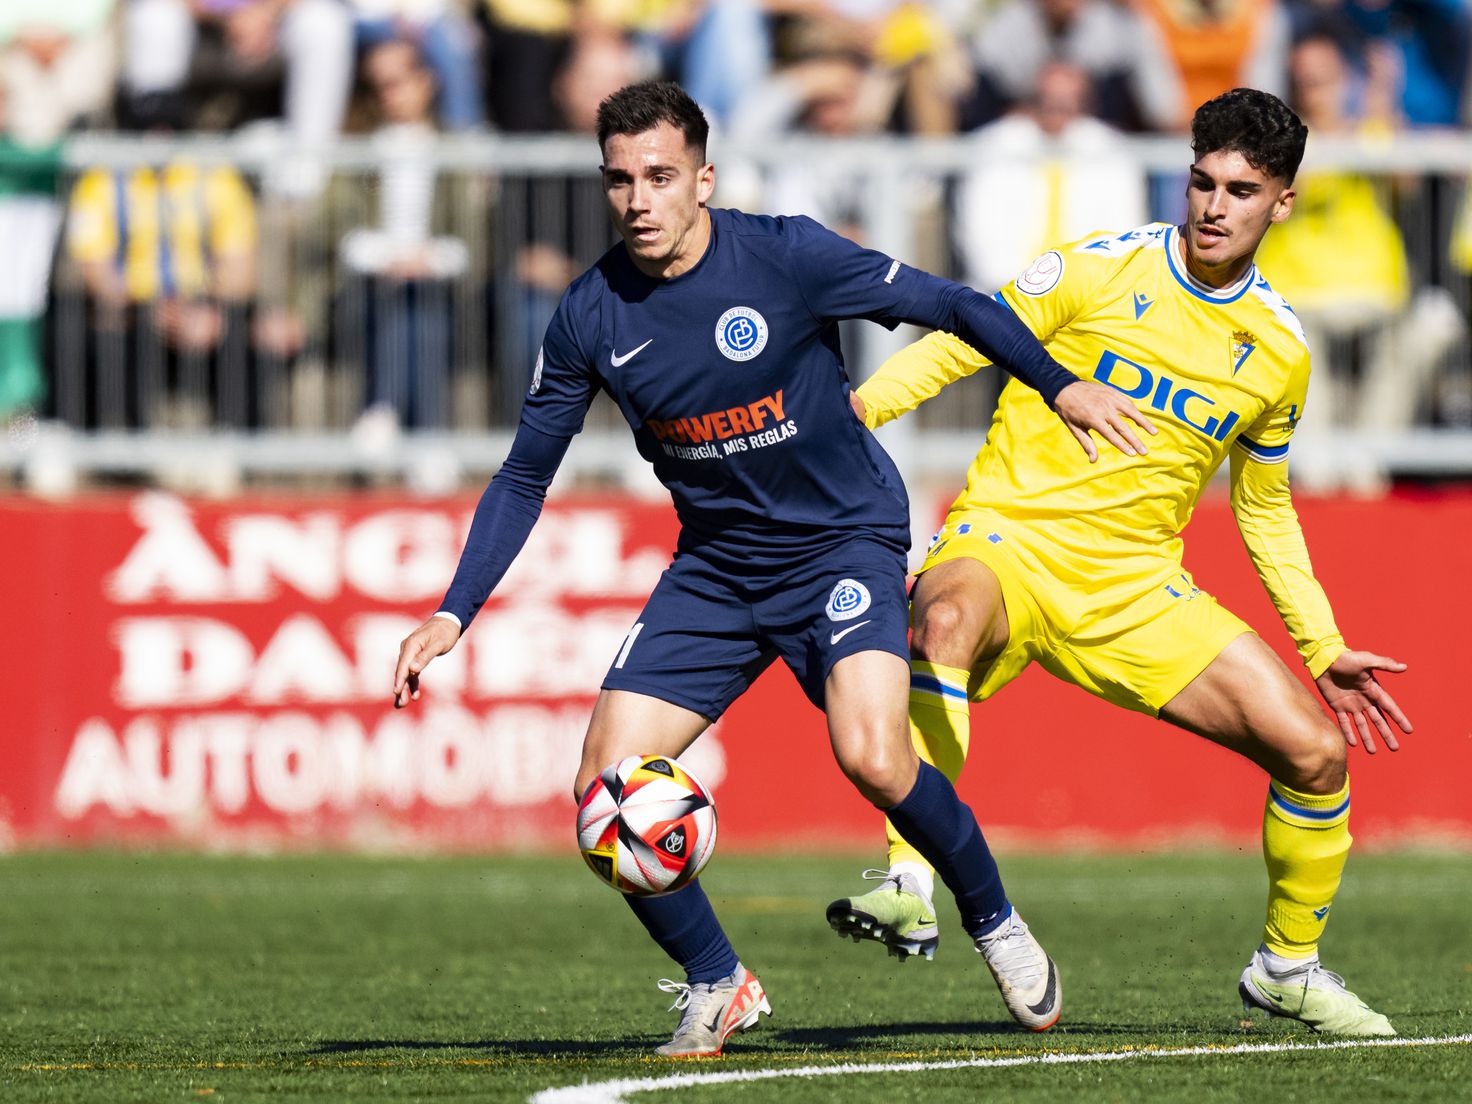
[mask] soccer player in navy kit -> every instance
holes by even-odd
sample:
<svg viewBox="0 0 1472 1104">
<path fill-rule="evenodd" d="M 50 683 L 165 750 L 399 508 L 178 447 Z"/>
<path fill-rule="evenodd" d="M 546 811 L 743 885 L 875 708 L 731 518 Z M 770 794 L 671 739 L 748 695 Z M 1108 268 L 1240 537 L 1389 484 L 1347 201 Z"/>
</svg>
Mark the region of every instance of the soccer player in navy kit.
<svg viewBox="0 0 1472 1104">
<path fill-rule="evenodd" d="M 451 648 L 526 541 L 550 481 L 597 390 L 609 392 L 630 424 L 639 450 L 671 493 L 682 527 L 675 556 L 612 664 L 592 714 L 573 794 L 578 798 L 602 768 L 631 754 L 679 755 L 779 655 L 826 718 L 835 757 L 845 774 L 933 864 L 956 896 L 965 929 L 977 942 L 1015 1019 L 1037 1030 L 1055 1023 L 1061 998 L 1055 968 L 1023 924 L 1017 923 L 978 825 L 943 774 L 916 757 L 908 730 L 907 498 L 895 466 L 852 414 L 835 322 L 848 318 L 917 323 L 957 334 L 1040 392 L 1093 459 L 1092 431 L 1129 454 L 1145 451 L 1128 422 L 1152 428 L 1119 391 L 1080 380 L 1049 358 L 1028 330 L 990 299 L 848 242 L 806 218 L 767 218 L 705 207 L 714 189 L 714 167 L 705 161 L 706 119 L 674 83 L 645 82 L 615 92 L 598 112 L 604 186 L 622 242 L 569 287 L 548 329 L 512 449 L 482 498 L 456 573 L 439 611 L 403 642 L 393 684 L 396 706 L 417 699 L 424 665 Z M 676 1004 L 684 1013 L 663 1057 L 719 1055 L 727 1037 L 771 1010 L 760 983 L 738 960 L 697 880 L 673 895 L 625 899 L 654 939 L 687 973 Z"/>
</svg>

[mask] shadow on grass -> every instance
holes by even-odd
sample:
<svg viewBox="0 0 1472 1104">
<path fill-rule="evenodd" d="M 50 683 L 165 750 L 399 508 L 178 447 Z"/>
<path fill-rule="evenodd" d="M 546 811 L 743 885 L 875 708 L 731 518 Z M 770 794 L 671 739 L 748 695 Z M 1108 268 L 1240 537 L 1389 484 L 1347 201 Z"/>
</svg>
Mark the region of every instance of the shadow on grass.
<svg viewBox="0 0 1472 1104">
<path fill-rule="evenodd" d="M 556 1057 L 592 1057 L 626 1052 L 631 1055 L 641 1054 L 649 1046 L 658 1044 L 635 1039 L 613 1040 L 512 1039 L 443 1041 L 439 1040 L 364 1039 L 360 1040 L 326 1040 L 305 1052 L 311 1055 L 338 1055 L 398 1050 L 427 1052 L 446 1051 L 466 1051 L 478 1056 L 526 1057 L 532 1055 Z"/>
<path fill-rule="evenodd" d="M 853 1047 L 870 1048 L 887 1040 L 895 1041 L 930 1036 L 936 1045 L 1006 1045 L 1010 1040 L 1023 1045 L 1030 1040 L 1039 1046 L 1074 1036 L 1146 1036 L 1159 1033 L 1159 1024 L 1099 1023 L 1073 1021 L 1042 1034 L 1030 1032 L 1009 1020 L 985 1021 L 926 1021 L 783 1029 L 772 1034 L 789 1045 L 838 1048 Z"/>
<path fill-rule="evenodd" d="M 731 1057 L 786 1053 L 796 1050 L 823 1049 L 840 1056 L 845 1049 L 866 1052 L 903 1043 L 908 1047 L 995 1046 L 1041 1040 L 1009 1021 L 918 1021 L 904 1023 L 847 1025 L 771 1030 L 736 1036 L 729 1043 Z M 615 1040 L 559 1039 L 505 1039 L 455 1040 L 392 1039 L 325 1040 L 306 1052 L 312 1055 L 345 1055 L 397 1050 L 416 1052 L 465 1051 L 478 1056 L 587 1058 L 621 1055 L 644 1058 L 664 1038 L 652 1037 Z M 1158 1031 L 1158 1025 L 1071 1023 L 1066 1029 L 1047 1033 L 1048 1040 L 1061 1040 L 1071 1035 L 1108 1036 L 1140 1035 Z"/>
</svg>

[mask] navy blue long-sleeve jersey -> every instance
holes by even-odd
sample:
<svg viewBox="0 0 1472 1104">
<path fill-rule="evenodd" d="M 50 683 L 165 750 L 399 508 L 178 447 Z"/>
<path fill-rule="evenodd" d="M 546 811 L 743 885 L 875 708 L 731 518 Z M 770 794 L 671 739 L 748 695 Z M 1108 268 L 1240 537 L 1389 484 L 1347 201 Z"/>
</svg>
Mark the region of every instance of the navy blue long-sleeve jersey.
<svg viewBox="0 0 1472 1104">
<path fill-rule="evenodd" d="M 897 468 L 848 407 L 850 387 L 838 341 L 837 321 L 863 317 L 891 328 L 904 321 L 953 332 L 1034 387 L 1049 401 L 1076 377 L 1054 362 L 1014 316 L 984 296 L 858 246 L 804 217 L 775 218 L 712 208 L 710 241 L 701 261 L 680 276 L 661 280 L 639 272 L 620 242 L 568 288 L 548 329 L 512 451 L 483 496 L 458 571 L 441 607 L 466 626 L 519 551 L 536 518 L 547 485 L 598 389 L 613 397 L 633 431 L 637 446 L 671 494 L 681 523 L 680 548 L 697 549 L 733 566 L 778 566 L 791 551 L 813 551 L 860 530 L 905 549 L 909 541 L 908 502 Z"/>
</svg>

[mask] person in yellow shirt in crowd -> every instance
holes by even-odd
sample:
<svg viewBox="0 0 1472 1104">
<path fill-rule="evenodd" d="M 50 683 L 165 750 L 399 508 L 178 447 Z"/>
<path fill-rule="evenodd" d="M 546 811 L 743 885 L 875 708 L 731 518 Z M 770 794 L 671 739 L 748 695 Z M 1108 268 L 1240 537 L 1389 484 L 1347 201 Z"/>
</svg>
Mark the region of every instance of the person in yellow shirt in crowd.
<svg viewBox="0 0 1472 1104">
<path fill-rule="evenodd" d="M 1237 89 L 1204 103 L 1194 115 L 1186 222 L 1095 236 L 1046 252 L 998 295 L 1066 367 L 1131 396 L 1155 423 L 1146 455 L 1102 454 L 1092 468 L 1073 464 L 1045 403 L 1014 382 L 1006 385 L 987 439 L 924 562 L 912 595 L 911 725 L 918 751 L 953 779 L 959 775 L 969 742 L 969 700 L 989 698 L 1033 663 L 1109 702 L 1165 720 L 1246 756 L 1270 775 L 1262 833 L 1270 884 L 1265 933 L 1238 982 L 1244 1005 L 1345 1035 L 1392 1035 L 1394 1028 L 1319 964 L 1318 947 L 1350 846 L 1347 746 L 1394 748 L 1411 723 L 1375 675 L 1405 670 L 1404 663 L 1346 646 L 1313 570 L 1289 495 L 1286 459 L 1307 389 L 1310 355 L 1293 312 L 1254 267 L 1254 255 L 1269 227 L 1289 217 L 1307 128 L 1279 99 L 1261 91 Z M 1250 627 L 1218 604 L 1183 568 L 1180 533 L 1215 470 L 1230 461 L 1232 507 L 1250 556 L 1337 724 Z M 878 889 L 831 904 L 828 921 L 840 934 L 878 939 L 897 954 L 932 952 L 938 938 L 930 869 L 890 826 L 890 867 Z M 935 333 L 895 355 L 858 392 L 855 407 L 871 428 L 903 414 L 985 361 L 950 334 Z"/>
<path fill-rule="evenodd" d="M 79 267 L 91 306 L 97 343 L 99 408 L 93 415 L 104 420 L 157 418 L 162 394 L 161 357 L 187 361 L 180 387 L 198 402 L 208 403 L 207 359 L 229 347 L 236 363 L 216 365 L 217 390 L 228 421 L 245 421 L 247 404 L 243 313 L 256 287 L 256 208 L 248 186 L 234 168 L 175 161 L 158 168 L 145 166 L 129 170 L 90 169 L 79 178 L 71 193 L 67 233 L 68 252 Z"/>
<path fill-rule="evenodd" d="M 1296 217 L 1265 241 L 1256 261 L 1261 271 L 1292 304 L 1317 358 L 1307 403 L 1310 412 L 1299 429 L 1299 478 L 1311 489 L 1380 490 L 1386 477 L 1373 456 L 1361 449 L 1329 449 L 1327 430 L 1349 428 L 1371 431 L 1401 431 L 1413 424 L 1420 403 L 1429 396 L 1442 355 L 1465 333 L 1465 321 L 1448 291 L 1435 285 L 1413 290 L 1405 242 L 1391 211 L 1392 181 L 1355 171 L 1328 167 L 1304 172 L 1297 181 Z M 1357 86 L 1341 44 L 1328 34 L 1311 34 L 1293 46 L 1289 65 L 1295 105 L 1316 138 L 1357 136 L 1370 141 L 1388 140 L 1396 130 L 1399 78 L 1385 48 L 1367 51 L 1367 77 Z"/>
</svg>

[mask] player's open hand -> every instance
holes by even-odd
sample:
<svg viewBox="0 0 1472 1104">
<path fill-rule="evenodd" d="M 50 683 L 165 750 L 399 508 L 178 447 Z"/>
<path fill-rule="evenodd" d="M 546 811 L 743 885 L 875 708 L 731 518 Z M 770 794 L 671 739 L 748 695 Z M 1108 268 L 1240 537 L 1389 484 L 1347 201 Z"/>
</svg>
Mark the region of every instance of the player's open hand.
<svg viewBox="0 0 1472 1104">
<path fill-rule="evenodd" d="M 1116 389 L 1090 381 L 1081 380 L 1063 388 L 1054 399 L 1054 410 L 1076 438 L 1092 464 L 1098 460 L 1098 451 L 1089 431 L 1096 432 L 1126 456 L 1145 455 L 1148 451 L 1130 423 L 1153 435 L 1157 433 L 1157 429 L 1146 415 L 1139 410 L 1129 398 Z"/>
<path fill-rule="evenodd" d="M 1404 733 L 1412 733 L 1412 726 L 1391 695 L 1380 685 L 1375 676 L 1376 671 L 1398 673 L 1407 669 L 1406 664 L 1384 657 L 1361 651 L 1345 651 L 1316 681 L 1321 694 L 1334 713 L 1347 744 L 1352 747 L 1362 742 L 1369 755 L 1377 752 L 1374 734 L 1376 730 L 1388 749 L 1394 751 L 1399 747 L 1391 722 Z"/>
<path fill-rule="evenodd" d="M 461 631 L 452 620 L 442 617 L 432 617 L 401 642 L 393 689 L 395 708 L 403 708 L 420 697 L 419 678 L 425 667 L 436 657 L 450 651 L 458 640 Z"/>
</svg>

